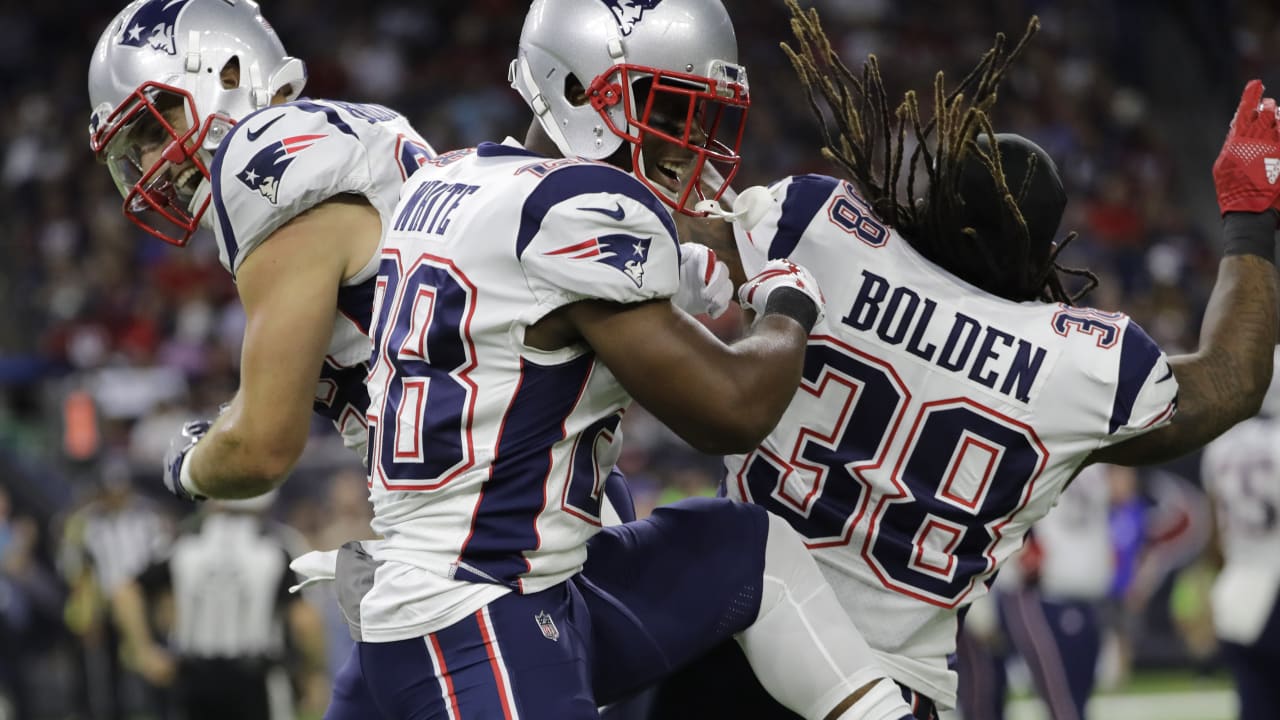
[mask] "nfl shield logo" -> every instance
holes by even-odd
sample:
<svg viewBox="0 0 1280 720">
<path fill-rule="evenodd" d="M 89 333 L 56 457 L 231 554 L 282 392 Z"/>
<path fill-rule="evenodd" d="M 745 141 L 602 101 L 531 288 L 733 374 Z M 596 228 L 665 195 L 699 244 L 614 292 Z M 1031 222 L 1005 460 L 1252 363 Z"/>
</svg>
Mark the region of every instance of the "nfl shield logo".
<svg viewBox="0 0 1280 720">
<path fill-rule="evenodd" d="M 541 611 L 534 617 L 544 637 L 553 641 L 557 641 L 560 636 L 559 630 L 556 626 L 552 617 L 546 611 Z"/>
</svg>

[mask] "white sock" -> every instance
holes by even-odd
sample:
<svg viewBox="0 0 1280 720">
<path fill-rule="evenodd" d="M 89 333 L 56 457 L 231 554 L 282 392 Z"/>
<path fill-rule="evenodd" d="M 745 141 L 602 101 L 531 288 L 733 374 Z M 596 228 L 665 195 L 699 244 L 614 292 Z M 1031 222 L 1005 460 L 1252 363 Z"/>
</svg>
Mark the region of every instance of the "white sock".
<svg viewBox="0 0 1280 720">
<path fill-rule="evenodd" d="M 880 667 L 871 650 L 838 601 L 802 541 L 786 522 L 770 513 L 761 608 L 756 623 L 736 637 L 762 686 L 780 703 L 809 720 L 822 720 L 843 700 L 863 686 L 882 679 L 841 716 L 841 720 L 898 720 L 912 715 L 897 688 Z"/>
</svg>

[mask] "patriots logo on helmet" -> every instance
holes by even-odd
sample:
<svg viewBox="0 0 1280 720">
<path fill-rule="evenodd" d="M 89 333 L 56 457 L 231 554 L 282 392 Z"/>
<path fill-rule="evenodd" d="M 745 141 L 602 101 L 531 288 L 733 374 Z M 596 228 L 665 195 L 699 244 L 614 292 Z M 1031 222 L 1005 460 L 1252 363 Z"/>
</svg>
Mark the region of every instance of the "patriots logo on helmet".
<svg viewBox="0 0 1280 720">
<path fill-rule="evenodd" d="M 179 14 L 191 0 L 151 0 L 140 7 L 134 14 L 124 29 L 121 40 L 121 44 L 140 48 L 149 46 L 153 49 L 176 56 L 175 27 Z"/>
<path fill-rule="evenodd" d="M 297 155 L 328 135 L 322 134 L 292 136 L 267 145 L 255 154 L 244 169 L 235 176 L 247 187 L 258 192 L 272 204 L 277 204 L 280 183 L 285 172 Z"/>
<path fill-rule="evenodd" d="M 656 8 L 663 0 L 601 0 L 613 13 L 623 36 L 629 36 L 636 25 L 640 23 L 646 11 Z"/>
<path fill-rule="evenodd" d="M 609 234 L 546 252 L 547 256 L 566 257 L 572 260 L 586 259 L 605 264 L 621 271 L 639 287 L 643 287 L 644 269 L 652 239 L 623 234 Z"/>
<path fill-rule="evenodd" d="M 95 136 L 101 126 L 104 112 L 98 111 L 92 114 L 90 118 L 89 129 L 89 134 L 91 138 Z"/>
</svg>

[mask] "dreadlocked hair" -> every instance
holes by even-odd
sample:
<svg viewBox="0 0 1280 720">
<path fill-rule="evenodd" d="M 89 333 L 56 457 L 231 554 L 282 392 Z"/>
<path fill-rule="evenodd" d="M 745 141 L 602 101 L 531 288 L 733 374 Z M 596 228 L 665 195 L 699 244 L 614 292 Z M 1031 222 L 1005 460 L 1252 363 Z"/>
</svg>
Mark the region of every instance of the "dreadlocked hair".
<svg viewBox="0 0 1280 720">
<path fill-rule="evenodd" d="M 786 0 L 798 49 L 781 44 L 804 86 L 809 104 L 821 127 L 824 157 L 842 169 L 879 218 L 897 229 L 918 251 L 965 281 L 1005 298 L 1074 304 L 1098 285 L 1097 276 L 1087 270 L 1060 266 L 1056 258 L 1078 235 L 1072 231 L 1050 251 L 1048 237 L 1036 247 L 1021 208 L 1037 166 L 1034 155 L 1015 194 L 1006 179 L 990 118 L 1000 81 L 1040 28 L 1038 17 L 1032 16 L 1021 39 L 1009 50 L 1003 32 L 956 88 L 947 93 L 942 72 L 936 74 L 933 88 L 934 118 L 922 123 L 916 92 L 908 91 L 896 106 L 890 104 L 875 54 L 868 55 L 859 77 L 849 70 L 831 46 L 815 9 L 803 11 L 796 0 Z M 960 190 L 962 169 L 975 158 L 990 174 L 998 200 L 998 226 L 977 228 L 968 222 Z M 906 162 L 905 199 L 899 196 L 908 128 L 917 140 Z M 1084 279 L 1083 287 L 1073 294 L 1064 287 L 1063 275 Z M 923 195 L 916 195 L 917 178 L 921 168 L 928 181 Z M 987 151 L 976 139 L 985 134 Z"/>
</svg>

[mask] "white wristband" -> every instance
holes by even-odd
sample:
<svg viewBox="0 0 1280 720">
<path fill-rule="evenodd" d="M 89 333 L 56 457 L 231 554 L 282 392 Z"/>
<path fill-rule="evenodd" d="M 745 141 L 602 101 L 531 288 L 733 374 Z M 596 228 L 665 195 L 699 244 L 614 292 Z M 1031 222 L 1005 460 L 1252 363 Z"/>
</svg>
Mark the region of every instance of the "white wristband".
<svg viewBox="0 0 1280 720">
<path fill-rule="evenodd" d="M 191 474 L 190 465 L 194 451 L 194 446 L 183 458 L 180 468 L 179 477 L 179 483 L 187 493 L 196 498 L 203 498 L 207 496 L 197 488 Z"/>
</svg>

